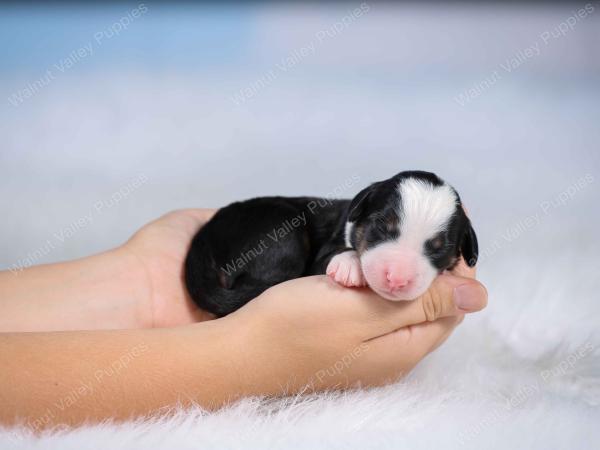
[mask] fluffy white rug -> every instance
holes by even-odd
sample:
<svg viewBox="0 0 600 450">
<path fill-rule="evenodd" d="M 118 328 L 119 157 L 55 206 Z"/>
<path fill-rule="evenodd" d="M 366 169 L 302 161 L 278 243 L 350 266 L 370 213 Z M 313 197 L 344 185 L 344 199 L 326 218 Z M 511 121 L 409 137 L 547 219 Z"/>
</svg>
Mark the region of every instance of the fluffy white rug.
<svg viewBox="0 0 600 450">
<path fill-rule="evenodd" d="M 447 343 L 426 359 L 402 382 L 384 388 L 274 400 L 248 399 L 216 413 L 207 413 L 199 409 L 175 412 L 168 416 L 120 425 L 106 424 L 34 437 L 22 431 L 6 430 L 0 435 L 0 448 L 13 449 L 110 449 L 273 448 L 411 448 L 487 448 L 566 448 L 573 449 L 598 448 L 600 442 L 600 346 L 597 272 L 591 252 L 572 252 L 551 258 L 540 254 L 532 258 L 529 246 L 521 243 L 519 251 L 498 249 L 487 270 L 484 256 L 482 278 L 490 289 L 490 305 L 484 313 L 469 317 Z"/>
</svg>

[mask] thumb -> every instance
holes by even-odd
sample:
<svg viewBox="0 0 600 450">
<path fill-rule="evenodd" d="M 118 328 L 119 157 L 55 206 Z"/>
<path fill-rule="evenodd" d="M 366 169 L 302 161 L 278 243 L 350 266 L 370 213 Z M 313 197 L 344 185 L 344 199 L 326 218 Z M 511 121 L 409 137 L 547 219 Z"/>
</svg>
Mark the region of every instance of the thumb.
<svg viewBox="0 0 600 450">
<path fill-rule="evenodd" d="M 457 316 L 462 314 L 475 312 L 484 308 L 487 304 L 487 291 L 483 285 L 476 280 L 447 274 L 443 274 L 437 277 L 425 293 L 413 301 L 389 302 L 390 309 L 389 316 L 383 319 L 385 324 L 393 328 L 385 332 L 390 332 L 396 329 L 425 322 L 431 322 L 443 317 Z"/>
</svg>

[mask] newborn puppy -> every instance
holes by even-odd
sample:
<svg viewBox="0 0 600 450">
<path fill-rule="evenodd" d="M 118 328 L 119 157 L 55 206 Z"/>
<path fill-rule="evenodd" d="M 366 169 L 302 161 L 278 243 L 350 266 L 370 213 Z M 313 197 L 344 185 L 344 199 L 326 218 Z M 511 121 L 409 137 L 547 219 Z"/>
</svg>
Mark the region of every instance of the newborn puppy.
<svg viewBox="0 0 600 450">
<path fill-rule="evenodd" d="M 462 255 L 469 266 L 475 266 L 478 254 L 477 238 L 456 191 L 433 173 L 418 171 L 406 171 L 386 180 L 374 183 L 364 189 L 352 200 L 333 200 L 309 197 L 265 197 L 234 203 L 218 211 L 193 239 L 185 264 L 185 281 L 192 299 L 202 308 L 220 317 L 236 310 L 271 286 L 298 277 L 326 273 L 338 283 L 350 287 L 367 285 L 382 297 L 393 301 L 414 299 L 424 293 L 438 274 L 453 267 Z"/>
</svg>

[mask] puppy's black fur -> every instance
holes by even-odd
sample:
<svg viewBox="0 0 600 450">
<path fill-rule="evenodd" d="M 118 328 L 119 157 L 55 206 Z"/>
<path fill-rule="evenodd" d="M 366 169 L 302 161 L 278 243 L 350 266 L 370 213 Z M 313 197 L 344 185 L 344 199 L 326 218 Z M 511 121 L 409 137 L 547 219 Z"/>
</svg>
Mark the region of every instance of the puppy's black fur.
<svg viewBox="0 0 600 450">
<path fill-rule="evenodd" d="M 260 294 L 269 287 L 294 278 L 323 273 L 331 257 L 345 249 L 343 231 L 349 201 L 304 197 L 291 198 L 279 197 L 263 197 L 235 203 L 219 210 L 194 238 L 186 260 L 185 275 L 187 286 L 192 298 L 202 308 L 219 316 L 229 314 Z"/>
<path fill-rule="evenodd" d="M 235 203 L 219 210 L 215 215 L 194 237 L 185 264 L 185 280 L 189 293 L 198 306 L 220 317 L 231 313 L 272 286 L 291 279 L 316 274 L 323 274 L 332 257 L 348 249 L 345 239 L 345 226 L 347 221 L 354 223 L 349 241 L 359 255 L 380 243 L 398 238 L 398 205 L 402 205 L 397 186 L 405 177 L 414 177 L 437 186 L 444 182 L 429 172 L 410 171 L 401 173 L 387 180 L 375 183 L 364 189 L 352 200 L 333 200 L 311 197 L 263 197 Z M 477 239 L 457 194 L 456 209 L 446 229 L 424 245 L 423 252 L 440 272 L 453 266 L 462 253 L 470 266 L 475 265 L 477 258 Z"/>
</svg>

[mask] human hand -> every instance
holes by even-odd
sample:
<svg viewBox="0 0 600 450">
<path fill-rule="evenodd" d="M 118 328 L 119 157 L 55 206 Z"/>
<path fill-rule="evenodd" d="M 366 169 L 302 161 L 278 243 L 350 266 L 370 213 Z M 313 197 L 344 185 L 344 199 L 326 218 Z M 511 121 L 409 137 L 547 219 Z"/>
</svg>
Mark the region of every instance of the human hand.
<svg viewBox="0 0 600 450">
<path fill-rule="evenodd" d="M 138 231 L 124 244 L 117 251 L 130 256 L 135 268 L 131 271 L 133 283 L 140 283 L 148 288 L 139 290 L 142 294 L 138 300 L 142 311 L 142 327 L 164 327 L 188 324 L 212 318 L 210 314 L 198 308 L 188 294 L 184 279 L 184 263 L 191 240 L 197 232 L 214 214 L 217 210 L 207 209 L 184 209 L 170 212 L 144 226 Z"/>
<path fill-rule="evenodd" d="M 18 275 L 0 272 L 1 308 L 8 320 L 0 326 L 1 331 L 30 331 L 26 333 L 4 333 L 0 345 L 0 354 L 7 363 L 3 375 L 6 380 L 20 379 L 19 385 L 8 383 L 1 402 L 10 406 L 0 416 L 0 423 L 9 424 L 46 414 L 45 406 L 69 395 L 82 379 L 95 379 L 99 367 L 109 367 L 133 349 L 139 352 L 131 369 L 106 378 L 73 408 L 56 408 L 46 426 L 142 416 L 162 408 L 194 402 L 211 409 L 246 395 L 266 395 L 348 387 L 356 384 L 375 385 L 391 381 L 405 373 L 445 340 L 466 313 L 483 309 L 487 299 L 485 288 L 474 280 L 474 271 L 461 264 L 453 273 L 439 276 L 426 294 L 412 302 L 386 302 L 370 290 L 344 288 L 323 276 L 297 279 L 275 286 L 226 318 L 183 326 L 149 330 L 135 329 L 195 322 L 206 318 L 187 297 L 182 277 L 183 260 L 193 233 L 211 216 L 212 211 L 195 210 L 172 212 L 139 230 L 126 244 L 114 250 L 79 260 L 29 268 Z M 40 321 L 35 311 L 45 312 L 45 321 Z M 139 374 L 153 374 L 141 384 Z M 48 388 L 48 378 L 62 380 Z M 89 352 L 89 348 L 102 348 L 102 352 Z M 57 330 L 62 333 L 38 332 Z"/>
<path fill-rule="evenodd" d="M 439 276 L 424 295 L 411 302 L 391 302 L 381 298 L 368 288 L 353 289 L 340 286 L 326 276 L 316 276 L 292 280 L 273 287 L 227 318 L 230 322 L 229 328 L 240 335 L 240 345 L 246 349 L 241 357 L 241 372 L 249 380 L 248 395 L 278 394 L 285 388 L 290 394 L 307 388 L 317 390 L 348 387 L 356 384 L 377 385 L 395 380 L 412 369 L 418 362 L 442 343 L 462 320 L 465 314 L 483 309 L 487 302 L 487 293 L 484 287 L 474 279 L 476 272 L 462 261 L 453 271 Z"/>
</svg>

